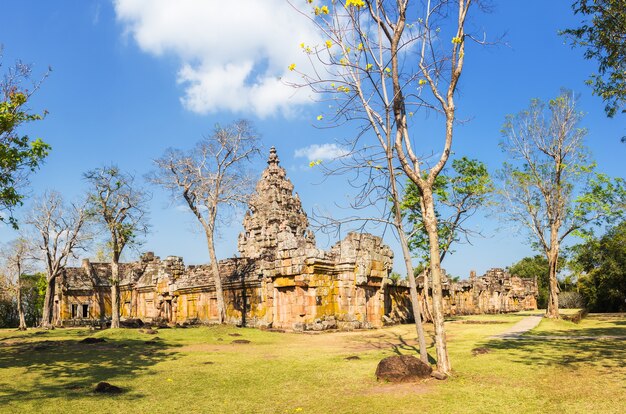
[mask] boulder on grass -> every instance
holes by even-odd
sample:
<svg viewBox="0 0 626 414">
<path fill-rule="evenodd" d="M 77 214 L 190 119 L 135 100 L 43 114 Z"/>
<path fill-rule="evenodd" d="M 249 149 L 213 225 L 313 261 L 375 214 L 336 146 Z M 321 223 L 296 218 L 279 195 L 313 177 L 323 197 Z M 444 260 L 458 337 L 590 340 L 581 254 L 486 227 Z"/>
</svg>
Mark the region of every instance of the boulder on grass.
<svg viewBox="0 0 626 414">
<path fill-rule="evenodd" d="M 122 388 L 119 387 L 111 384 L 107 382 L 99 382 L 96 386 L 94 390 L 96 393 L 111 394 L 118 394 L 123 392 Z"/>
<path fill-rule="evenodd" d="M 103 338 L 95 337 L 87 337 L 80 341 L 82 343 L 89 344 L 93 344 L 106 342 L 107 341 Z"/>
<path fill-rule="evenodd" d="M 140 328 L 144 326 L 144 324 L 142 320 L 138 318 L 128 318 L 128 319 L 121 321 L 120 322 L 120 326 L 126 328 Z"/>
<path fill-rule="evenodd" d="M 423 362 L 419 359 L 411 355 L 401 355 L 399 356 L 393 356 L 385 358 L 379 362 L 376 371 L 376 376 L 378 380 L 384 380 L 392 382 L 410 382 L 430 377 L 433 368 L 428 364 Z"/>
</svg>

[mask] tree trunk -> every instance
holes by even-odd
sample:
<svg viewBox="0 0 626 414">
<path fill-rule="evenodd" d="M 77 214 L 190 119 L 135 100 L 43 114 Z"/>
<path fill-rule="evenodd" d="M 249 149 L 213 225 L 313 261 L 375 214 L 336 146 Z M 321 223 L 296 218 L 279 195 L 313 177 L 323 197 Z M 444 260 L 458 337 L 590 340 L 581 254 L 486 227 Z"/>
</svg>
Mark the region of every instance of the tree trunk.
<svg viewBox="0 0 626 414">
<path fill-rule="evenodd" d="M 432 310 L 431 312 L 432 306 L 430 305 L 429 294 L 430 288 L 429 275 L 430 269 L 426 268 L 423 272 L 423 277 L 424 285 L 423 292 L 425 308 L 424 316 L 424 320 L 428 322 L 433 322 Z"/>
<path fill-rule="evenodd" d="M 22 301 L 22 294 L 21 275 L 18 273 L 17 282 L 16 296 L 17 302 L 17 307 L 19 319 L 19 330 L 26 330 L 27 326 L 26 325 L 25 316 Z"/>
<path fill-rule="evenodd" d="M 395 174 L 393 174 L 393 156 L 391 143 L 387 142 L 387 161 L 389 170 L 392 171 L 390 175 L 390 183 L 394 208 L 394 218 L 399 237 L 408 278 L 409 280 L 411 303 L 413 312 L 420 353 L 420 358 L 423 362 L 428 364 L 428 354 L 426 348 L 426 343 L 421 314 L 421 306 L 418 295 L 416 282 L 408 242 L 402 221 L 402 214 L 399 201 L 399 195 L 397 190 Z"/>
<path fill-rule="evenodd" d="M 410 253 L 407 244 L 405 235 L 399 230 L 404 259 L 409 281 L 411 301 L 415 322 L 420 352 L 420 358 L 423 362 L 428 364 L 428 354 L 426 348 L 425 334 L 423 328 L 419 299 L 417 291 L 417 286 L 413 270 Z"/>
<path fill-rule="evenodd" d="M 421 189 L 425 207 L 423 214 L 424 225 L 428 234 L 430 247 L 430 266 L 432 282 L 432 302 L 433 322 L 435 334 L 435 345 L 437 357 L 437 369 L 440 373 L 449 374 L 451 370 L 451 366 L 448 354 L 446 337 L 444 323 L 444 316 L 442 286 L 442 275 L 440 261 L 439 243 L 437 227 L 437 219 L 435 214 L 434 203 L 432 188 L 426 187 Z"/>
<path fill-rule="evenodd" d="M 218 321 L 219 324 L 223 324 L 225 320 L 226 313 L 225 312 L 225 304 L 224 297 L 221 280 L 219 272 L 219 268 L 215 252 L 214 242 L 213 235 L 209 230 L 206 233 L 208 249 L 211 263 L 211 268 L 213 275 L 215 285 L 217 305 Z M 245 312 L 245 309 L 242 311 Z"/>
<path fill-rule="evenodd" d="M 111 319 L 111 327 L 112 329 L 120 327 L 120 308 L 119 279 L 119 264 L 117 260 L 113 260 L 111 263 L 111 270 L 112 274 L 111 283 L 111 310 L 112 314 Z"/>
<path fill-rule="evenodd" d="M 548 304 L 546 314 L 547 318 L 557 319 L 560 317 L 559 312 L 558 295 L 559 291 L 557 275 L 558 259 L 558 246 L 552 244 L 551 248 L 547 255 L 548 256 L 549 272 L 549 287 Z"/>
<path fill-rule="evenodd" d="M 45 295 L 43 303 L 42 314 L 41 327 L 48 329 L 52 326 L 52 315 L 56 277 L 55 276 L 48 278 L 47 282 Z"/>
</svg>

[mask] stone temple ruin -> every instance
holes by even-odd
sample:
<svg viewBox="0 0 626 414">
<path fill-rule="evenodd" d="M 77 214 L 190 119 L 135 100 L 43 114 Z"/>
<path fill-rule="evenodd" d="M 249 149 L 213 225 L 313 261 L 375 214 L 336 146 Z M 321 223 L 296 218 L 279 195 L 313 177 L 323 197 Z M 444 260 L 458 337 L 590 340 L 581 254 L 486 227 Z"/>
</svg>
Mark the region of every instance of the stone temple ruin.
<svg viewBox="0 0 626 414">
<path fill-rule="evenodd" d="M 301 330 L 346 329 L 380 327 L 384 324 L 406 321 L 412 318 L 407 285 L 392 282 L 389 278 L 393 262 L 393 252 L 379 237 L 369 234 L 350 233 L 328 251 L 318 249 L 300 200 L 279 161 L 276 150 L 272 148 L 264 171 L 249 204 L 238 243 L 241 257 L 221 260 L 219 266 L 225 296 L 227 323 L 251 326 Z M 212 274 L 209 265 L 185 266 L 182 258 L 171 256 L 161 259 L 152 253 L 144 253 L 137 262 L 120 264 L 120 305 L 122 318 L 138 318 L 144 321 L 176 324 L 193 323 L 209 323 L 217 319 L 217 304 Z M 446 282 L 444 289 L 446 312 L 451 315 L 536 309 L 537 281 L 512 276 L 500 269 L 492 269 L 484 276 L 457 283 Z M 80 267 L 66 269 L 57 283 L 55 301 L 55 321 L 68 325 L 95 323 L 111 317 L 110 277 L 111 272 L 109 263 L 93 263 L 85 259 Z M 419 290 L 424 295 L 423 278 Z"/>
</svg>

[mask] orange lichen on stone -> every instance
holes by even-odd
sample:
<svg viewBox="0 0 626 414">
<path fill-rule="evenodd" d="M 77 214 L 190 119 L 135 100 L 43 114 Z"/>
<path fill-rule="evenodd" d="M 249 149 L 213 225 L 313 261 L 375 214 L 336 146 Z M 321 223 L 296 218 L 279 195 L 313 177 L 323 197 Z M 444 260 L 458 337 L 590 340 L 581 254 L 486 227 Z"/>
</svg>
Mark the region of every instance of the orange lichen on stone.
<svg viewBox="0 0 626 414">
<path fill-rule="evenodd" d="M 276 149 L 272 148 L 264 171 L 249 202 L 238 244 L 241 257 L 222 260 L 217 264 L 226 302 L 226 322 L 241 325 L 301 330 L 346 329 L 379 327 L 386 323 L 410 320 L 412 316 L 407 284 L 394 284 L 388 278 L 393 262 L 393 253 L 380 237 L 352 232 L 327 251 L 318 249 L 300 200 L 278 159 Z M 182 257 L 171 256 L 161 259 L 152 253 L 144 253 L 137 262 L 120 264 L 120 300 L 122 317 L 169 323 L 209 323 L 217 320 L 217 302 L 214 279 L 210 265 L 185 266 Z M 472 275 L 469 282 L 446 283 L 444 307 L 447 314 L 499 312 L 536 308 L 536 282 L 515 277 L 496 268 L 479 279 Z M 57 282 L 55 319 L 69 325 L 107 318 L 111 316 L 110 279 L 111 272 L 109 263 L 94 263 L 84 260 L 81 268 L 67 268 Z M 418 294 L 423 297 L 423 277 Z"/>
</svg>

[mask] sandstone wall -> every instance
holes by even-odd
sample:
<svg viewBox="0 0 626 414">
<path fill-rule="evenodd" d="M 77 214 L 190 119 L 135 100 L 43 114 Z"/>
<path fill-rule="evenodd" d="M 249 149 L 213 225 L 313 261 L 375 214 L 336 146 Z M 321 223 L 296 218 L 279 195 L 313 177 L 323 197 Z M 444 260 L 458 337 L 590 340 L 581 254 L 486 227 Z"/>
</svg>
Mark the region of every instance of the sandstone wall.
<svg viewBox="0 0 626 414">
<path fill-rule="evenodd" d="M 232 324 L 302 330 L 349 329 L 364 327 L 380 327 L 385 323 L 406 319 L 410 312 L 407 287 L 390 285 L 388 278 L 393 262 L 393 253 L 381 238 L 368 234 L 350 233 L 328 251 L 317 249 L 314 236 L 299 198 L 279 161 L 276 150 L 272 148 L 265 169 L 253 195 L 243 221 L 243 230 L 238 239 L 238 247 L 241 257 L 223 260 L 218 263 L 226 304 L 226 321 Z M 182 257 L 170 256 L 163 259 L 147 252 L 137 262 L 120 264 L 120 305 L 122 317 L 171 323 L 209 323 L 217 320 L 217 304 L 213 277 L 209 265 L 185 266 Z M 537 306 L 527 282 L 496 269 L 482 277 L 458 284 L 450 283 L 445 284 L 445 309 L 448 314 L 478 313 L 509 311 Z M 111 317 L 110 282 L 111 271 L 109 263 L 91 263 L 86 259 L 80 268 L 69 268 L 57 282 L 57 318 L 70 323 L 81 323 Z M 89 312 L 84 316 L 72 314 L 72 309 L 87 304 Z"/>
</svg>

